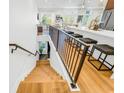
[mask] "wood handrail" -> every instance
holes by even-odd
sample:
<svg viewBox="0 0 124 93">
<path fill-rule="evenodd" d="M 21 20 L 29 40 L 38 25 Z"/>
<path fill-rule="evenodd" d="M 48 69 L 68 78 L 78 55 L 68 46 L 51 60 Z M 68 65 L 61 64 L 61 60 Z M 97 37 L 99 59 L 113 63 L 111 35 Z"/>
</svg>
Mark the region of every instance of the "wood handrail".
<svg viewBox="0 0 124 93">
<path fill-rule="evenodd" d="M 28 53 L 33 55 L 36 56 L 37 54 L 41 54 L 36 50 L 36 52 L 34 53 L 24 48 L 19 45 L 14 43 L 10 43 L 9 46 L 15 46 L 15 49 L 12 49 L 11 52 L 12 54 L 16 49 L 17 51 L 17 48 L 21 49 L 26 52 L 28 52 Z"/>
</svg>

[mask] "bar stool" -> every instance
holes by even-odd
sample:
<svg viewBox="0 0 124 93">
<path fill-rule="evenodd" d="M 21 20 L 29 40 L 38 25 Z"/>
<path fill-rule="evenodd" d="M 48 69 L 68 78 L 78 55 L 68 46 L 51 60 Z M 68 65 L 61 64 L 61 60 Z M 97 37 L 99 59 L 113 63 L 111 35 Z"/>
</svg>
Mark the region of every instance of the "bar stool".
<svg viewBox="0 0 124 93">
<path fill-rule="evenodd" d="M 80 38 L 80 40 L 88 44 L 96 44 L 98 42 L 96 40 L 89 38 Z"/>
<path fill-rule="evenodd" d="M 78 40 L 80 40 L 87 44 L 90 44 L 90 48 L 88 50 L 87 55 L 89 55 L 91 51 L 93 45 L 98 43 L 97 42 L 97 41 L 93 39 L 89 38 L 81 38 Z"/>
<path fill-rule="evenodd" d="M 94 44 L 90 54 L 88 58 L 88 60 L 97 70 L 102 71 L 108 71 L 113 69 L 114 65 L 111 64 L 106 61 L 107 56 L 110 55 L 114 55 L 114 48 L 113 47 L 106 44 L 96 44 L 95 46 Z M 98 59 L 91 59 L 91 56 L 93 58 L 93 54 L 95 50 L 95 49 L 101 52 L 98 58 Z M 96 61 L 101 62 L 99 67 L 97 67 L 94 63 L 93 65 L 93 61 Z M 103 65 L 106 67 L 108 68 L 106 69 L 101 69 Z M 107 67 L 109 66 L 104 65 L 104 63 L 106 63 L 112 68 Z M 105 54 L 104 58 L 101 58 L 102 54 Z M 103 61 L 100 61 L 101 60 Z"/>
<path fill-rule="evenodd" d="M 65 32 L 69 34 L 74 34 L 74 32 L 68 31 Z"/>
<path fill-rule="evenodd" d="M 73 37 L 78 38 L 83 38 L 83 35 L 77 34 L 72 34 Z"/>
</svg>

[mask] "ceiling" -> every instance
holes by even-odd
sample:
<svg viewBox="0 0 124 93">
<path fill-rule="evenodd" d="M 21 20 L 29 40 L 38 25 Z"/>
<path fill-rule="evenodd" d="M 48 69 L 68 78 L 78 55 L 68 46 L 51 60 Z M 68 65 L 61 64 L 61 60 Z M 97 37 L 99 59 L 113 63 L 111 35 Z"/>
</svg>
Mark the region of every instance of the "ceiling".
<svg viewBox="0 0 124 93">
<path fill-rule="evenodd" d="M 81 6 L 81 2 L 85 1 L 83 0 L 36 0 L 38 8 L 63 8 L 68 7 L 66 8 L 71 7 L 77 7 Z"/>
<path fill-rule="evenodd" d="M 36 0 L 37 6 L 40 11 L 43 10 L 47 11 L 51 10 L 49 11 L 54 10 L 69 9 L 77 9 L 89 7 L 93 8 L 94 7 L 103 7 L 105 3 L 105 1 L 108 1 L 106 0 Z"/>
<path fill-rule="evenodd" d="M 102 6 L 104 1 L 107 1 L 105 0 L 36 0 L 36 1 L 38 8 L 65 8 L 63 7 L 68 8 L 70 8 L 75 7 L 73 8 L 81 7 L 83 5 L 89 7 L 95 7 L 97 5 L 98 6 Z"/>
</svg>

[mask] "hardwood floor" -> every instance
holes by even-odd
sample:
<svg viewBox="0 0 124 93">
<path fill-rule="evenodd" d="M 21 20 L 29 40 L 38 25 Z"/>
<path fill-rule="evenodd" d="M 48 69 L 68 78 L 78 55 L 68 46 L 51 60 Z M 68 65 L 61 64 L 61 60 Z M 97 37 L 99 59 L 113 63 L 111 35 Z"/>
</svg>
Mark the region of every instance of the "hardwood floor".
<svg viewBox="0 0 124 93">
<path fill-rule="evenodd" d="M 79 85 L 81 90 L 79 93 L 114 93 L 114 81 L 110 79 L 110 74 L 113 72 L 109 71 L 105 72 L 101 71 L 98 71 L 87 61 L 87 57 L 85 61 L 85 62 L 79 77 L 78 82 Z"/>
<path fill-rule="evenodd" d="M 60 76 L 50 67 L 49 62 L 41 61 L 43 62 L 37 62 L 37 65 L 31 73 L 26 77 L 24 81 L 21 82 L 18 88 L 17 93 L 114 93 L 114 81 L 110 79 L 110 76 L 112 72 L 110 71 L 105 72 L 101 71 L 97 71 L 87 60 L 87 57 L 85 61 L 79 77 L 78 80 L 78 84 L 80 88 L 80 91 L 78 92 L 71 92 L 68 86 L 66 81 L 61 78 L 63 77 Z"/>
</svg>

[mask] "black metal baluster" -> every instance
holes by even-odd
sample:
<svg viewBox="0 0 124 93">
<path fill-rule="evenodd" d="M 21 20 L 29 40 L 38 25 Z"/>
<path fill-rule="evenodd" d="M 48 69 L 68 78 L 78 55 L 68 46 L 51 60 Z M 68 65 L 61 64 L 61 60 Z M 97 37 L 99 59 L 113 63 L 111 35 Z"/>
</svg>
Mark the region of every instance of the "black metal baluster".
<svg viewBox="0 0 124 93">
<path fill-rule="evenodd" d="M 70 38 L 68 36 L 67 40 L 66 44 L 67 42 L 67 49 L 65 62 L 66 62 L 66 67 L 68 65 L 67 61 L 68 59 L 69 47 Z"/>
<path fill-rule="evenodd" d="M 66 58 L 67 48 L 67 38 L 65 38 L 64 43 L 64 62 L 66 62 Z"/>
<path fill-rule="evenodd" d="M 66 62 L 67 58 L 68 53 L 67 55 L 68 51 L 68 36 L 65 41 L 66 46 L 65 50 L 66 48 L 65 53 L 65 62 L 67 66 L 67 60 Z"/>
<path fill-rule="evenodd" d="M 73 68 L 72 72 L 73 70 L 72 75 L 73 76 L 76 68 L 76 64 L 78 60 L 80 53 L 81 49 L 81 45 L 82 44 L 78 43 L 76 49 L 77 47 L 77 52 L 78 52 L 75 63 L 74 64 L 74 70 Z"/>
<path fill-rule="evenodd" d="M 83 54 L 82 54 L 80 62 L 78 66 L 76 74 L 74 78 L 74 82 L 77 82 L 77 80 L 81 71 L 81 69 L 83 65 L 86 55 L 87 52 L 89 47 L 85 46 L 83 50 Z"/>
<path fill-rule="evenodd" d="M 74 54 L 72 59 L 72 63 L 70 69 L 70 73 L 71 71 L 74 63 L 74 59 L 76 54 L 77 47 L 77 43 L 74 39 L 74 48 L 73 46 L 74 50 Z"/>
<path fill-rule="evenodd" d="M 67 56 L 66 60 L 67 66 L 68 68 L 68 60 L 70 47 L 70 38 L 69 38 L 67 43 L 68 45 Z"/>
<path fill-rule="evenodd" d="M 57 41 L 56 48 L 58 49 L 56 49 L 58 52 L 59 43 L 60 35 L 59 37 L 60 31 L 59 30 L 55 30 L 57 31 Z"/>
<path fill-rule="evenodd" d="M 69 70 L 70 60 L 69 62 L 71 51 L 71 49 L 72 45 L 71 47 L 73 38 L 70 38 L 69 47 L 70 45 L 69 49 L 69 53 L 68 56 L 69 54 L 67 62 L 68 66 L 68 70 Z"/>
<path fill-rule="evenodd" d="M 70 64 L 69 65 L 69 70 L 71 74 L 71 72 L 70 67 L 73 62 L 72 59 L 71 61 L 73 54 L 72 56 L 73 52 L 74 43 L 73 38 L 71 42 L 71 47 L 69 60 Z"/>
</svg>

